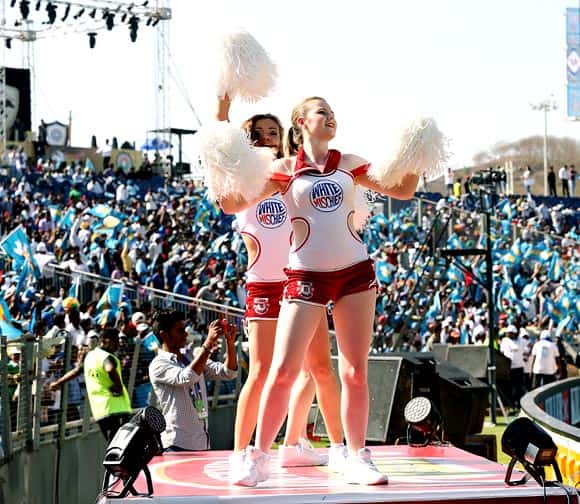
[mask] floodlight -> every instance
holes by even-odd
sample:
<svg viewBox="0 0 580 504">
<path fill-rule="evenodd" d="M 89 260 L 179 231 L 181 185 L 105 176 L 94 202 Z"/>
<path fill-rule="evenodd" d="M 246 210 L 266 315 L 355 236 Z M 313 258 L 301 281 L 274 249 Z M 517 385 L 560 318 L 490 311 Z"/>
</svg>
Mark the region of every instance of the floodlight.
<svg viewBox="0 0 580 504">
<path fill-rule="evenodd" d="M 531 476 L 542 486 L 552 482 L 546 482 L 544 467 L 552 466 L 558 482 L 562 482 L 562 477 L 556 461 L 557 447 L 547 432 L 527 417 L 521 417 L 510 423 L 505 430 L 501 438 L 502 451 L 512 457 L 506 472 L 505 483 L 511 486 L 525 484 Z M 528 473 L 519 480 L 511 481 L 512 470 L 518 461 Z"/>
<path fill-rule="evenodd" d="M 94 49 L 96 45 L 96 39 L 97 33 L 95 32 L 90 32 L 87 34 L 89 38 L 89 47 L 92 49 Z"/>
<path fill-rule="evenodd" d="M 404 417 L 408 425 L 407 430 L 407 441 L 410 446 L 417 447 L 423 447 L 429 445 L 434 439 L 440 427 L 441 419 L 440 415 L 434 404 L 428 398 L 419 396 L 414 398 L 408 402 L 404 409 Z"/>
<path fill-rule="evenodd" d="M 54 24 L 56 20 L 56 14 L 57 6 L 49 2 L 46 7 L 46 11 L 48 16 L 48 23 L 50 24 Z"/>
<path fill-rule="evenodd" d="M 103 483 L 103 494 L 110 498 L 124 498 L 129 492 L 133 495 L 139 495 L 133 486 L 140 472 L 144 472 L 147 484 L 147 496 L 151 496 L 153 492 L 152 478 L 146 464 L 155 456 L 161 454 L 163 450 L 160 435 L 166 428 L 166 422 L 161 412 L 154 407 L 148 406 L 135 415 L 131 420 L 119 429 L 107 447 L 103 463 L 105 470 L 105 477 Z M 125 483 L 120 493 L 110 492 L 109 481 L 111 475 L 119 478 Z"/>
<path fill-rule="evenodd" d="M 139 22 L 139 18 L 135 16 L 132 16 L 129 21 L 130 38 L 132 42 L 136 42 L 137 38 L 138 28 Z"/>
<path fill-rule="evenodd" d="M 65 9 L 64 15 L 63 16 L 61 20 L 63 23 L 67 19 L 70 13 L 71 8 L 71 4 L 69 3 L 68 3 Z"/>
<path fill-rule="evenodd" d="M 27 19 L 30 13 L 30 2 L 27 0 L 22 0 L 20 3 L 20 11 L 23 19 Z"/>
<path fill-rule="evenodd" d="M 115 15 L 112 13 L 107 13 L 106 20 L 106 24 L 107 30 L 111 31 L 113 29 L 114 25 L 114 19 Z"/>
</svg>

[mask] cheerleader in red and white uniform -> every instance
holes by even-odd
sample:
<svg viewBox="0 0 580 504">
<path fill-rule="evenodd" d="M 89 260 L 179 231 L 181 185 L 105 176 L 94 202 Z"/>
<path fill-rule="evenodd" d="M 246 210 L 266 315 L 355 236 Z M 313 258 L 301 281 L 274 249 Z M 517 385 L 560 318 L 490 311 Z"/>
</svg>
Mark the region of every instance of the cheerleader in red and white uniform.
<svg viewBox="0 0 580 504">
<path fill-rule="evenodd" d="M 337 123 L 330 105 L 323 98 L 313 97 L 305 100 L 294 109 L 288 139 L 289 148 L 298 150 L 296 155 L 274 161 L 273 174 L 258 199 L 281 192 L 287 205 L 293 233 L 286 284 L 277 326 L 273 358 L 260 402 L 255 450 L 249 453 L 251 464 L 241 484 L 252 485 L 269 477 L 269 450 L 285 417 L 292 386 L 302 367 L 302 362 L 316 330 L 325 316 L 326 306 L 330 301 L 334 302 L 334 321 L 339 354 L 339 372 L 342 385 L 341 414 L 348 450 L 343 479 L 350 484 L 384 484 L 388 482 L 387 475 L 379 471 L 372 462 L 370 451 L 365 445 L 369 406 L 367 371 L 376 295 L 375 273 L 365 247 L 356 233 L 353 226 L 355 188 L 358 184 L 398 199 L 411 199 L 416 189 L 419 177 L 413 172 L 401 173 L 398 182 L 389 188 L 368 176 L 369 163 L 360 157 L 328 149 L 328 144 L 335 136 Z M 239 195 L 222 200 L 222 208 L 229 213 L 238 212 L 254 204 Z"/>
<path fill-rule="evenodd" d="M 256 426 L 260 398 L 272 358 L 277 323 L 286 276 L 284 270 L 288 263 L 291 229 L 287 206 L 280 194 L 273 195 L 236 214 L 237 225 L 248 252 L 247 282 L 247 295 L 245 315 L 249 342 L 250 362 L 249 374 L 238 399 L 235 427 L 234 453 L 230 460 L 232 483 L 247 484 L 246 467 L 246 451 Z M 340 392 L 331 366 L 328 327 L 324 316 L 319 322 L 310 346 L 316 351 L 308 351 L 304 364 L 304 368 L 295 384 L 289 404 L 289 415 L 285 443 L 279 448 L 280 462 L 283 467 L 323 465 L 328 464 L 331 470 L 338 472 L 342 470 L 346 453 L 340 416 Z M 259 114 L 244 122 L 243 128 L 257 146 L 271 148 L 277 158 L 282 157 L 282 144 L 283 128 L 278 118 L 269 114 Z M 331 443 L 328 457 L 313 450 L 302 439 L 315 388 Z M 218 102 L 217 119 L 221 121 L 228 119 L 230 102 L 226 97 Z"/>
</svg>

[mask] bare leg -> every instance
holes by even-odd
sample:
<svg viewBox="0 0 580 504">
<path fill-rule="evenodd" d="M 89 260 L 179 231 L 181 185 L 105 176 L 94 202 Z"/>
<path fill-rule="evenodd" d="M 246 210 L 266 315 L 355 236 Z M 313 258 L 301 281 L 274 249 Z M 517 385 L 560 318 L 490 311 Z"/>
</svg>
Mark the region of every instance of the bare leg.
<svg viewBox="0 0 580 504">
<path fill-rule="evenodd" d="M 298 443 L 300 437 L 306 437 L 306 426 L 308 414 L 316 391 L 315 385 L 310 374 L 307 370 L 302 369 L 292 388 L 289 404 L 288 415 L 284 444 L 289 446 Z"/>
<path fill-rule="evenodd" d="M 269 450 L 282 424 L 287 412 L 291 389 L 302 367 L 305 354 L 316 329 L 324 312 L 324 307 L 295 302 L 284 302 L 280 311 L 276 334 L 273 359 L 260 402 L 256 440 L 256 446 L 265 453 Z"/>
<path fill-rule="evenodd" d="M 334 310 L 334 320 L 339 351 L 339 369 L 342 386 L 341 404 L 342 420 L 348 447 L 350 453 L 355 454 L 365 446 L 365 440 L 368 421 L 369 401 L 369 394 L 367 378 L 368 364 L 368 355 L 370 346 L 376 294 L 374 290 L 370 290 L 343 297 L 336 304 Z"/>
<path fill-rule="evenodd" d="M 343 443 L 344 436 L 340 412 L 340 388 L 332 368 L 331 352 L 328 326 L 326 316 L 323 316 L 321 323 L 318 328 L 310 345 L 306 358 L 306 366 L 314 380 L 316 387 L 316 393 L 319 406 L 324 419 L 329 439 L 332 444 L 339 444 Z"/>
<path fill-rule="evenodd" d="M 276 320 L 256 320 L 249 322 L 248 332 L 250 357 L 249 362 L 249 374 L 238 399 L 235 424 L 235 434 L 234 451 L 244 450 L 249 444 L 256 425 L 260 399 L 272 359 L 276 327 Z"/>
</svg>

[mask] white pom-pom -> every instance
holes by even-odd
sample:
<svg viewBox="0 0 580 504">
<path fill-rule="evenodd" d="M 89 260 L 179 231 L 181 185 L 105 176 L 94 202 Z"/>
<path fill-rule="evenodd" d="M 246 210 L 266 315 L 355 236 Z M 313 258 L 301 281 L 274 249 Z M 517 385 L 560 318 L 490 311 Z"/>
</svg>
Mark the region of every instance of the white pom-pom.
<svg viewBox="0 0 580 504">
<path fill-rule="evenodd" d="M 415 121 L 404 130 L 398 147 L 385 164 L 372 165 L 368 173 L 370 178 L 386 188 L 392 187 L 400 184 L 404 176 L 410 173 L 425 177 L 429 180 L 439 177 L 443 172 L 445 162 L 449 156 L 447 150 L 448 140 L 441 132 L 432 118 L 422 118 Z"/>
<path fill-rule="evenodd" d="M 208 198 L 213 201 L 217 201 L 225 197 L 234 196 L 240 196 L 249 201 L 253 200 L 261 194 L 270 174 L 270 166 L 274 158 L 272 151 L 267 148 L 257 148 L 252 145 L 247 135 L 240 129 L 226 122 L 214 122 L 203 127 L 197 135 L 199 153 L 202 165 L 205 170 L 205 183 L 208 188 Z"/>
<path fill-rule="evenodd" d="M 355 186 L 354 205 L 353 225 L 358 232 L 363 230 L 370 215 L 370 210 L 368 202 L 365 193 L 366 189 L 358 185 Z"/>
<path fill-rule="evenodd" d="M 239 30 L 228 33 L 224 36 L 219 47 L 218 58 L 217 93 L 221 99 L 227 94 L 231 100 L 237 96 L 247 102 L 253 103 L 266 96 L 275 85 L 277 74 L 276 67 L 265 50 L 251 34 L 243 30 Z"/>
</svg>

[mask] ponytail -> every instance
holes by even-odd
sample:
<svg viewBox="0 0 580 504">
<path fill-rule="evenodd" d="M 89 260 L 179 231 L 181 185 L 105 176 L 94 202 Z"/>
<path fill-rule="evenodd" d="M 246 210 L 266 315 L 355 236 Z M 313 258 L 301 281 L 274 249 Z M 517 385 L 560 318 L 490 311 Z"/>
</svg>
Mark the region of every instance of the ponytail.
<svg viewBox="0 0 580 504">
<path fill-rule="evenodd" d="M 288 130 L 287 134 L 285 138 L 284 147 L 284 153 L 286 157 L 290 157 L 296 155 L 298 151 L 302 146 L 303 142 L 302 132 L 293 126 L 291 126 Z"/>
<path fill-rule="evenodd" d="M 285 156 L 289 157 L 297 154 L 299 150 L 303 145 L 303 135 L 302 131 L 298 126 L 298 119 L 304 116 L 306 109 L 306 104 L 311 101 L 318 100 L 324 100 L 323 98 L 316 96 L 312 96 L 305 99 L 292 110 L 291 119 L 291 125 L 287 133 L 284 144 L 284 152 Z"/>
</svg>

